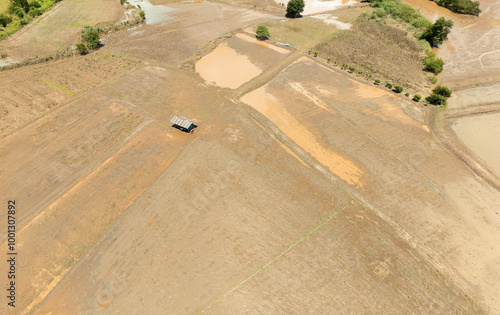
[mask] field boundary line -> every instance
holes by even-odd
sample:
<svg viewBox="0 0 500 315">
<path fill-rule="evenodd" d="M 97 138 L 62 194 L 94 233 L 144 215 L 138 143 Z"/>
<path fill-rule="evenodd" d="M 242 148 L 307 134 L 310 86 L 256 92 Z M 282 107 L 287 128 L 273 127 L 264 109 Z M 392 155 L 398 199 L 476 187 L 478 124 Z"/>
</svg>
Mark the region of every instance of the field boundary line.
<svg viewBox="0 0 500 315">
<path fill-rule="evenodd" d="M 219 302 L 241 286 L 245 283 L 253 278 L 267 267 L 273 263 L 281 257 L 303 241 L 327 223 L 338 214 L 348 207 L 349 207 L 349 203 L 331 215 L 323 222 L 303 237 L 290 246 L 276 257 L 255 272 L 250 276 L 244 280 L 227 292 L 221 297 L 219 298 L 213 303 L 208 306 L 203 310 L 199 313 L 204 313 L 208 310 L 215 304 Z"/>
</svg>

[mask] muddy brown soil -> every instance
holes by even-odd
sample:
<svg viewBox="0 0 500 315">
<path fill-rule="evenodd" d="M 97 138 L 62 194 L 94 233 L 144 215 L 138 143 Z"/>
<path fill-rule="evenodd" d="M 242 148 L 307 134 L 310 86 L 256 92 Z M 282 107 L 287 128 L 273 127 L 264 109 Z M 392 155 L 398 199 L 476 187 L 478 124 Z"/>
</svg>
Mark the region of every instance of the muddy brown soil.
<svg viewBox="0 0 500 315">
<path fill-rule="evenodd" d="M 39 81 L 66 94 L 56 107 L 42 110 L 43 115 L 25 119 L 26 107 L 20 100 L 17 115 L 25 120 L 6 119 L 10 133 L 0 140 L 0 189 L 8 193 L 1 200 L 16 199 L 19 205 L 17 227 L 19 260 L 16 310 L 1 304 L 0 313 L 85 314 L 134 313 L 242 313 L 411 314 L 496 314 L 500 312 L 500 245 L 500 189 L 449 146 L 447 128 L 440 134 L 439 116 L 430 116 L 427 107 L 365 83 L 290 49 L 289 55 L 236 35 L 225 44 L 261 68 L 263 73 L 233 90 L 210 85 L 197 73 L 176 67 L 213 39 L 233 29 L 275 17 L 218 3 L 175 4 L 178 15 L 164 24 L 146 25 L 111 35 L 100 54 L 4 72 L 16 78 L 32 69 L 34 74 L 24 84 L 40 88 Z M 169 122 L 174 114 L 196 119 L 197 127 L 192 135 L 173 128 Z M 108 70 L 91 74 L 103 78 L 94 85 L 86 81 L 86 57 Z M 5 248 L 6 212 L 0 212 L 2 243 Z M 0 264 L 0 274 L 7 274 L 7 264 Z M 41 73 L 53 73 L 42 82 Z M 451 111 L 444 121 L 455 117 Z"/>
</svg>

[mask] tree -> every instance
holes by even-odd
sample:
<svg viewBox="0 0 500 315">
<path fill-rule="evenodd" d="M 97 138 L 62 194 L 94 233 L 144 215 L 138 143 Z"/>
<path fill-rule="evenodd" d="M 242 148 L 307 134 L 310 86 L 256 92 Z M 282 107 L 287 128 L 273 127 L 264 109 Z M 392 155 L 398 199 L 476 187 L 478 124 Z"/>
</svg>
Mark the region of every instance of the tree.
<svg viewBox="0 0 500 315">
<path fill-rule="evenodd" d="M 270 34 L 267 28 L 268 27 L 262 26 L 264 25 L 260 25 L 257 27 L 256 34 L 257 38 L 260 40 L 264 40 L 270 37 Z"/>
<path fill-rule="evenodd" d="M 428 27 L 424 32 L 420 38 L 427 40 L 431 46 L 436 47 L 441 44 L 446 40 L 448 35 L 450 32 L 453 25 L 453 21 L 447 20 L 443 17 L 441 17 L 433 24 Z"/>
<path fill-rule="evenodd" d="M 403 91 L 403 87 L 399 86 L 400 85 L 396 85 L 395 84 L 394 89 L 396 93 L 401 93 Z"/>
<path fill-rule="evenodd" d="M 414 101 L 419 102 L 421 100 L 421 96 L 419 94 L 415 94 L 413 98 Z"/>
<path fill-rule="evenodd" d="M 295 18 L 300 15 L 303 11 L 305 6 L 305 4 L 304 0 L 290 0 L 287 5 L 287 10 L 286 8 L 287 16 L 294 18 Z"/>
</svg>

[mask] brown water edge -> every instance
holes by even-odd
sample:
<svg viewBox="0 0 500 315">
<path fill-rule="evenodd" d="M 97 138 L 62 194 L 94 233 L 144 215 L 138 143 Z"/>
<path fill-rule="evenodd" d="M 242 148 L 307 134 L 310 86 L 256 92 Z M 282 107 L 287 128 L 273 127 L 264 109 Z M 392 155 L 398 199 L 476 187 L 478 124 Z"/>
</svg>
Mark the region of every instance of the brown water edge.
<svg viewBox="0 0 500 315">
<path fill-rule="evenodd" d="M 455 119 L 451 125 L 452 130 L 456 133 L 457 137 L 475 154 L 486 163 L 493 173 L 500 177 L 500 113 L 493 113 L 495 114 L 474 115 Z"/>
<path fill-rule="evenodd" d="M 247 56 L 239 54 L 225 43 L 221 43 L 214 51 L 197 61 L 195 65 L 195 69 L 204 80 L 221 87 L 235 89 L 262 73 L 262 70 L 251 62 Z"/>
</svg>

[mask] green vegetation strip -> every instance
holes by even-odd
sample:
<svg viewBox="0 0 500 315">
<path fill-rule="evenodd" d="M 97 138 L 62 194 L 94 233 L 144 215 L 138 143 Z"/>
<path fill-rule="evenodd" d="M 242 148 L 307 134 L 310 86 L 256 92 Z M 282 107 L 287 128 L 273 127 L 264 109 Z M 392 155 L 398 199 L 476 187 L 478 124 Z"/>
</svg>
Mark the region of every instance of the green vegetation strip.
<svg viewBox="0 0 500 315">
<path fill-rule="evenodd" d="M 40 80 L 48 85 L 57 89 L 66 94 L 70 96 L 74 96 L 76 93 L 67 89 L 64 85 L 59 85 L 55 83 L 48 80 L 42 78 Z"/>
</svg>

